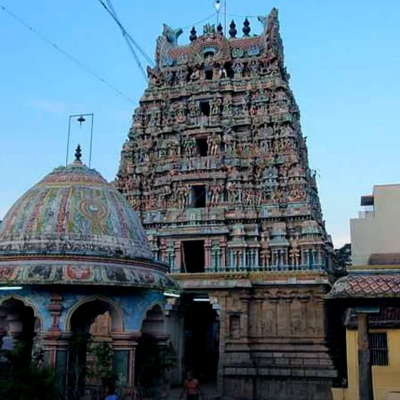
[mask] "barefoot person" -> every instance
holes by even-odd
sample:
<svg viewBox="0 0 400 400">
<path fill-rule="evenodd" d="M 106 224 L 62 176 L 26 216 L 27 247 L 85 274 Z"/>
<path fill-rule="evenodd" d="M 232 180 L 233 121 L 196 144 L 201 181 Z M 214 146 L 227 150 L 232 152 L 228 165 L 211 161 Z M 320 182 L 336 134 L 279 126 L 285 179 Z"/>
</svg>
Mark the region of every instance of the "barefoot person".
<svg viewBox="0 0 400 400">
<path fill-rule="evenodd" d="M 184 387 L 180 395 L 179 400 L 182 400 L 183 397 L 186 392 L 186 400 L 200 400 L 200 394 L 203 398 L 203 393 L 202 393 L 200 388 L 199 383 L 196 379 L 193 378 L 193 372 L 188 370 L 187 375 L 187 379 L 185 380 Z"/>
</svg>

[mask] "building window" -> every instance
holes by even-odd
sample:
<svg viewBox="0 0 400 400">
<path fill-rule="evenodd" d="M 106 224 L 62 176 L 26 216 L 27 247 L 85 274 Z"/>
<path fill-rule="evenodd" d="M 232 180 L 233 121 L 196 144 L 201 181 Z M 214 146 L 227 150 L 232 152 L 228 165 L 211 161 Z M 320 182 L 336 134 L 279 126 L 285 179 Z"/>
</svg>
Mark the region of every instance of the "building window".
<svg viewBox="0 0 400 400">
<path fill-rule="evenodd" d="M 205 70 L 205 79 L 208 80 L 212 80 L 213 78 L 213 70 L 209 69 L 211 70 Z"/>
<path fill-rule="evenodd" d="M 202 157 L 206 157 L 208 153 L 208 148 L 207 139 L 201 138 L 197 138 L 196 140 L 197 150 L 198 154 Z"/>
<path fill-rule="evenodd" d="M 187 273 L 200 273 L 205 272 L 205 256 L 204 241 L 198 240 L 193 241 L 182 241 L 182 264 L 181 271 Z"/>
<path fill-rule="evenodd" d="M 199 104 L 202 115 L 206 116 L 210 116 L 210 103 L 207 101 L 201 101 Z"/>
<path fill-rule="evenodd" d="M 206 189 L 204 185 L 194 185 L 193 187 L 192 185 L 191 205 L 192 208 L 202 208 L 206 207 Z"/>
<path fill-rule="evenodd" d="M 387 332 L 383 333 L 370 333 L 370 338 L 371 360 L 371 365 L 378 366 L 385 366 L 389 365 L 388 355 Z"/>
</svg>

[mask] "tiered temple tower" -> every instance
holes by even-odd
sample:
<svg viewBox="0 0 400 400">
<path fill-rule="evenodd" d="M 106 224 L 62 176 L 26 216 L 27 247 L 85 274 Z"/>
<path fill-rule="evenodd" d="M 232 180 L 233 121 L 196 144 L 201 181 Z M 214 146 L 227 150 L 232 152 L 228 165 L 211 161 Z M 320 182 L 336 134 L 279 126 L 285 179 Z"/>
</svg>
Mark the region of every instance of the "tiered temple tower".
<svg viewBox="0 0 400 400">
<path fill-rule="evenodd" d="M 129 137 L 123 147 L 117 185 L 133 207 L 138 211 L 156 257 L 169 263 L 172 276 L 179 281 L 184 291 L 180 307 L 187 310 L 187 302 L 195 297 L 209 299 L 219 316 L 219 348 L 218 379 L 220 392 L 233 398 L 290 399 L 295 393 L 298 399 L 330 399 L 330 380 L 335 375 L 325 342 L 323 297 L 328 289 L 327 272 L 330 268 L 331 243 L 324 227 L 315 176 L 309 167 L 306 142 L 301 131 L 299 110 L 289 85 L 289 76 L 284 65 L 282 40 L 279 31 L 278 12 L 274 8 L 268 17 L 258 17 L 264 29 L 260 35 L 252 35 L 248 19 L 243 22 L 242 36 L 237 38 L 239 29 L 232 20 L 226 36 L 221 26 L 206 25 L 201 36 L 192 28 L 189 45 L 177 45 L 182 29 L 174 30 L 164 24 L 163 34 L 157 39 L 155 68 L 148 68 L 149 84 L 135 112 Z M 187 345 L 181 345 L 182 352 L 190 352 Z M 179 348 L 176 331 L 172 335 Z"/>
</svg>

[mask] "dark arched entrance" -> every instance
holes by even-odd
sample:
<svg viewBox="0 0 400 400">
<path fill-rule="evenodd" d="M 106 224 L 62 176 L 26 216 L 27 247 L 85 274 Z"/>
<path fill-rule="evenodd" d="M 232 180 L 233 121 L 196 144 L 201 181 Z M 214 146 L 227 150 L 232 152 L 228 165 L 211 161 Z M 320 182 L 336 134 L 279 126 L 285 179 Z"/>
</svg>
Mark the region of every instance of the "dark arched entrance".
<svg viewBox="0 0 400 400">
<path fill-rule="evenodd" d="M 32 360 L 37 364 L 43 364 L 43 352 L 40 343 L 40 321 L 35 316 L 33 308 L 25 305 L 24 301 L 13 298 L 10 298 L 2 303 L 0 307 L 0 351 L 0 378 L 7 376 L 8 369 L 7 362 L 2 351 L 7 350 L 12 351 L 18 349 L 22 357 L 21 360 L 28 365 Z"/>
<path fill-rule="evenodd" d="M 216 383 L 217 379 L 219 352 L 219 318 L 217 313 L 204 295 L 194 295 L 185 297 L 184 319 L 185 335 L 185 366 L 186 370 L 192 370 L 197 378 L 203 383 Z"/>
<path fill-rule="evenodd" d="M 138 398 L 164 398 L 168 390 L 168 370 L 175 364 L 174 360 L 175 354 L 165 332 L 164 312 L 160 305 L 155 305 L 147 311 L 146 315 L 142 323 L 141 335 L 136 352 L 135 373 L 135 379 Z"/>
<path fill-rule="evenodd" d="M 89 398 L 94 399 L 100 399 L 102 395 L 101 391 L 103 386 L 126 385 L 123 376 L 118 376 L 114 362 L 113 333 L 123 331 L 123 322 L 120 314 L 112 303 L 102 299 L 92 299 L 83 303 L 73 310 L 67 325 L 72 333 L 69 346 L 68 373 L 68 398 L 75 399 Z"/>
</svg>

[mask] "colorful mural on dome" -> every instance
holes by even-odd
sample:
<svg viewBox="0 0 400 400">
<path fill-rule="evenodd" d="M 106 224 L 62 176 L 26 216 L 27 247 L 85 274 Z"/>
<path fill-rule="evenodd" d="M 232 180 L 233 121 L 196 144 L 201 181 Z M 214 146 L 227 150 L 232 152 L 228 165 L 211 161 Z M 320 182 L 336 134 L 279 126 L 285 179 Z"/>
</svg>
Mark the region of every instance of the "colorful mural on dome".
<svg viewBox="0 0 400 400">
<path fill-rule="evenodd" d="M 166 275 L 169 266 L 154 260 L 142 227 L 136 214 L 121 194 L 96 171 L 83 165 L 78 157 L 73 164 L 55 169 L 19 199 L 7 214 L 0 227 L 0 340 L 0 348 L 12 349 L 21 344 L 28 345 L 33 362 L 41 353 L 41 359 L 55 369 L 59 387 L 65 398 L 76 398 L 75 387 L 86 396 L 93 388 L 99 396 L 103 377 L 74 376 L 76 371 L 86 371 L 93 357 L 90 349 L 91 343 L 104 342 L 111 350 L 109 363 L 118 381 L 120 393 L 132 394 L 135 378 L 135 353 L 141 334 L 151 334 L 160 344 L 165 340 L 164 313 L 165 300 L 164 291 L 179 291 L 179 287 Z M 81 355 L 77 360 L 73 355 L 76 343 L 84 332 L 86 342 L 79 344 Z M 4 368 L 0 364 L 0 373 Z"/>
<path fill-rule="evenodd" d="M 79 162 L 65 167 L 58 167 L 19 199 L 6 215 L 0 227 L 0 254 L 14 254 L 26 251 L 42 254 L 81 254 L 105 257 L 153 260 L 153 256 L 149 247 L 146 236 L 136 215 L 123 196 L 111 185 L 106 182 L 97 171 L 90 169 Z"/>
</svg>

